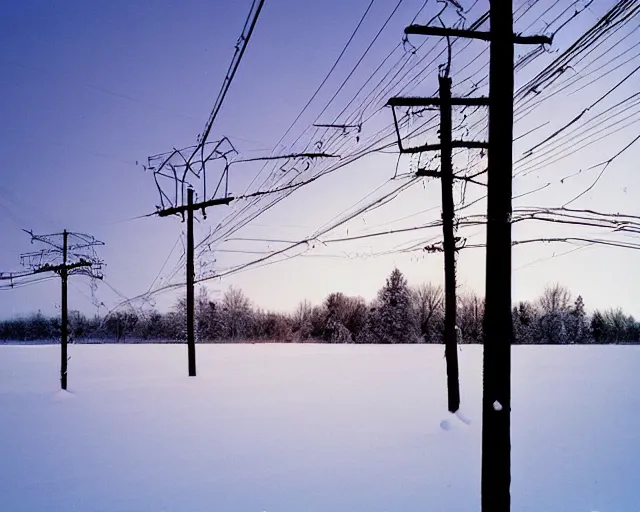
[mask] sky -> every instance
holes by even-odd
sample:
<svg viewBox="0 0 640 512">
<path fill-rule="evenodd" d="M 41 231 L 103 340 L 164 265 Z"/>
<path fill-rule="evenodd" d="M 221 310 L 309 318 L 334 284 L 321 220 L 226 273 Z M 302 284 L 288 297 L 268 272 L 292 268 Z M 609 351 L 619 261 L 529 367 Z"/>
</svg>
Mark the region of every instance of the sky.
<svg viewBox="0 0 640 512">
<path fill-rule="evenodd" d="M 185 279 L 180 262 L 184 225 L 179 218 L 137 217 L 154 211 L 159 200 L 151 173 L 142 168 L 148 156 L 195 143 L 208 118 L 251 5 L 249 1 L 34 1 L 9 3 L 0 20 L 0 96 L 3 180 L 0 184 L 0 272 L 20 270 L 19 253 L 35 250 L 23 228 L 42 234 L 67 230 L 88 233 L 106 243 L 98 250 L 105 263 L 104 278 L 93 295 L 86 277 L 71 278 L 69 308 L 104 313 L 124 300 Z M 406 72 L 419 72 L 422 54 L 444 41 L 424 41 L 413 35 L 409 42 L 420 49 L 410 57 L 411 45 L 402 43 L 403 28 L 415 18 L 424 24 L 442 8 L 436 1 L 403 0 L 336 98 L 322 111 L 395 8 L 396 2 L 374 0 L 351 44 L 318 95 L 284 139 L 280 140 L 331 68 L 370 2 L 267 0 L 211 134 L 213 138 L 228 137 L 242 159 L 304 150 L 316 140 L 303 130 L 315 122 L 331 122 L 364 84 L 372 87 L 395 62 L 407 58 Z M 439 237 L 438 228 L 329 244 L 330 239 L 422 225 L 439 219 L 440 185 L 434 180 L 417 181 L 390 201 L 279 257 L 204 284 L 213 298 L 231 286 L 240 287 L 261 308 L 289 312 L 303 299 L 318 303 L 333 290 L 372 299 L 396 265 L 412 284 L 443 281 L 442 255 L 396 250 Z M 538 168 L 517 162 L 522 154 L 576 116 L 638 66 L 634 19 L 563 73 L 561 80 L 575 80 L 535 110 L 516 117 L 514 152 L 514 196 L 514 206 L 558 207 L 589 187 L 602 168 L 585 169 L 613 156 L 637 137 L 636 116 L 614 127 L 593 119 L 584 150 L 578 143 L 562 146 L 562 160 L 542 156 Z M 392 148 L 363 157 L 300 189 L 221 242 L 199 261 L 199 271 L 223 272 L 288 245 L 265 240 L 300 240 L 310 238 L 320 227 L 409 182 L 391 177 L 408 173 L 416 162 L 404 156 L 399 162 Z M 638 254 L 631 249 L 544 243 L 513 247 L 513 300 L 535 299 L 549 283 L 560 282 L 583 296 L 588 310 L 620 306 L 640 318 Z M 585 1 L 541 1 L 515 3 L 517 32 L 536 33 L 554 30 L 576 10 L 581 13 L 558 33 L 549 52 L 515 74 L 518 88 L 561 53 L 614 3 L 609 0 L 585 6 Z M 637 168 L 640 146 L 632 146 L 608 166 L 601 180 L 570 207 L 639 215 Z M 434 95 L 441 55 L 407 88 L 381 90 L 378 102 L 364 113 L 359 143 L 351 131 L 344 136 L 343 151 L 356 151 L 375 133 L 393 121 L 391 111 L 381 106 L 394 94 Z M 0 317 L 37 311 L 52 315 L 59 309 L 60 281 L 56 279 L 0 293 Z M 468 94 L 486 70 L 486 43 L 475 42 L 466 48 L 457 40 L 451 69 L 455 95 Z M 461 289 L 484 293 L 484 248 L 461 250 L 458 260 L 458 281 Z M 524 222 L 514 225 L 514 239 L 567 236 L 601 237 L 601 229 Z M 247 189 L 262 167 L 254 163 L 236 164 L 229 171 L 229 193 L 261 190 L 264 173 Z M 197 218 L 196 243 L 247 204 L 240 202 L 209 209 L 207 219 Z M 633 76 L 582 117 L 577 127 L 628 96 L 638 78 Z M 457 114 L 460 136 L 482 138 L 484 113 Z M 153 302 L 136 304 L 169 309 L 181 291 L 153 294 Z M 465 1 L 468 20 L 475 19 L 487 9 L 488 1 Z M 461 229 L 469 244 L 484 243 L 482 225 Z M 465 198 L 467 204 L 485 194 L 485 188 L 469 185 Z M 392 56 L 368 85 L 366 81 L 390 52 Z M 442 16 L 447 25 L 459 20 L 450 8 Z M 464 167 L 471 158 L 467 154 L 456 157 L 455 166 Z M 482 213 L 487 204 L 481 201 L 465 212 Z M 472 93 L 487 93 L 486 81 Z M 477 119 L 481 129 L 464 131 Z M 429 132 L 429 140 L 437 140 L 436 129 Z M 607 47 L 612 50 L 590 64 Z"/>
</svg>

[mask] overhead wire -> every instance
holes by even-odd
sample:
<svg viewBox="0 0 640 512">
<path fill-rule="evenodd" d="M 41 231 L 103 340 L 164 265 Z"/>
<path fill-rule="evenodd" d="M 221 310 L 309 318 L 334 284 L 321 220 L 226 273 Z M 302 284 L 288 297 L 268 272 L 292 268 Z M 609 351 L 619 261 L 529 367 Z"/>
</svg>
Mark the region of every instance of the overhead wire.
<svg viewBox="0 0 640 512">
<path fill-rule="evenodd" d="M 365 149 L 361 149 L 352 154 L 347 154 L 346 158 L 338 163 L 327 165 L 320 165 L 320 170 L 316 171 L 316 172 L 311 179 L 314 180 L 320 175 L 325 175 L 322 173 L 330 172 L 333 170 L 341 168 L 356 160 L 357 158 L 367 154 L 371 151 L 382 151 L 392 146 L 381 142 L 391 134 L 387 129 L 384 128 L 378 131 L 376 136 L 365 139 L 365 144 L 368 144 Z M 291 182 L 282 186 L 287 188 L 277 191 L 283 195 L 279 196 L 272 200 L 270 200 L 266 206 L 259 209 L 255 214 L 251 214 L 246 218 L 250 219 L 246 222 L 244 220 L 239 224 L 225 231 L 225 233 L 238 231 L 235 228 L 239 226 L 242 227 L 253 220 L 273 206 L 283 198 L 288 196 L 290 192 L 300 188 L 295 182 Z M 260 259 L 248 264 L 244 264 L 239 267 L 233 267 L 237 269 L 243 269 L 250 268 L 251 265 L 259 265 L 269 260 L 273 257 L 284 253 L 278 251 L 278 252 L 273 253 L 265 259 Z M 564 9 L 559 16 L 557 14 L 552 23 L 557 21 L 558 23 L 563 22 L 562 25 L 566 25 L 566 20 L 561 20 L 561 15 L 567 13 L 569 9 Z M 374 75 L 382 69 L 382 65 L 379 65 L 376 69 L 373 75 L 371 75 L 365 83 L 365 85 L 369 83 Z M 260 190 L 259 188 L 258 192 L 261 192 L 260 196 L 267 195 L 268 190 Z M 398 46 L 391 52 L 386 58 L 390 60 L 390 55 L 397 51 Z M 294 248 L 304 244 L 306 242 L 296 242 Z M 334 134 L 330 140 L 337 141 L 337 134 Z M 342 146 L 351 142 L 345 140 L 342 142 Z M 225 237 L 219 237 L 212 242 L 219 241 Z M 523 136 L 533 133 L 533 130 L 523 134 Z M 354 98 L 364 90 L 361 88 Z M 232 268 L 230 271 L 223 275 L 230 275 Z M 535 130 L 539 129 L 543 126 L 538 126 Z M 313 181 L 306 180 L 304 181 L 309 183 Z M 347 108 L 352 104 L 348 103 Z M 526 3 L 525 5 L 529 5 L 532 3 Z M 345 112 L 344 108 L 341 114 Z M 521 197 L 529 193 L 521 195 Z M 254 203 L 251 208 L 256 205 Z M 262 183 L 267 183 L 267 180 Z M 221 277 L 218 275 L 214 277 Z M 550 12 L 548 10 L 544 12 Z"/>
</svg>

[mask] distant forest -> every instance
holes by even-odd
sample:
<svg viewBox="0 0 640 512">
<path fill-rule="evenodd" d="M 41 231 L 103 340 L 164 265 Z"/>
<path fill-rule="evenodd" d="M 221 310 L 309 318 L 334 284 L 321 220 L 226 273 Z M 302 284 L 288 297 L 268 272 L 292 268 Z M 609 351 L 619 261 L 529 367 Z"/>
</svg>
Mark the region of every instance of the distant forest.
<svg viewBox="0 0 640 512">
<path fill-rule="evenodd" d="M 205 287 L 199 290 L 196 299 L 196 319 L 197 341 L 201 343 L 261 341 L 392 344 L 399 343 L 441 343 L 443 338 L 444 297 L 442 287 L 427 283 L 411 288 L 400 271 L 395 268 L 372 302 L 338 293 L 331 293 L 321 305 L 312 306 L 308 301 L 302 301 L 291 315 L 255 309 L 241 289 L 230 287 L 219 302 L 210 298 Z M 640 324 L 618 308 L 586 314 L 584 301 L 580 295 L 573 299 L 568 289 L 558 284 L 548 286 L 536 301 L 517 303 L 513 309 L 514 344 L 569 344 L 638 343 L 640 339 Z M 186 301 L 182 297 L 169 313 L 161 313 L 156 310 L 121 310 L 105 316 L 89 318 L 78 311 L 71 311 L 69 315 L 69 330 L 72 342 L 180 342 L 186 340 Z M 7 342 L 30 342 L 55 340 L 60 338 L 60 319 L 47 317 L 37 313 L 30 316 L 0 321 L 0 340 Z M 481 343 L 484 300 L 472 292 L 458 294 L 457 326 L 460 343 Z"/>
</svg>

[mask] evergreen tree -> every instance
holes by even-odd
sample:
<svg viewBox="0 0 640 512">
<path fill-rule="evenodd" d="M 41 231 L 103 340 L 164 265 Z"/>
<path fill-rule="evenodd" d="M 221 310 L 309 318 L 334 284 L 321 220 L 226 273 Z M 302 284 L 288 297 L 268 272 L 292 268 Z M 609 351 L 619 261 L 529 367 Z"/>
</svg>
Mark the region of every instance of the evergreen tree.
<svg viewBox="0 0 640 512">
<path fill-rule="evenodd" d="M 591 331 L 594 342 L 599 343 L 605 342 L 606 332 L 606 327 L 604 317 L 600 311 L 596 310 L 593 314 L 591 320 Z"/>
<path fill-rule="evenodd" d="M 363 328 L 360 331 L 356 337 L 355 342 L 361 344 L 374 344 L 379 343 L 379 340 L 375 333 L 375 329 L 377 310 L 375 306 L 372 306 L 368 311 L 366 317 Z"/>
<path fill-rule="evenodd" d="M 387 279 L 385 285 L 379 292 L 377 301 L 379 305 L 370 316 L 372 333 L 379 343 L 412 343 L 417 341 L 414 312 L 412 307 L 411 294 L 406 279 L 396 267 Z"/>
<path fill-rule="evenodd" d="M 322 338 L 327 341 L 333 343 L 349 343 L 355 341 L 358 335 L 365 325 L 367 312 L 366 304 L 362 298 L 358 297 L 350 297 L 340 293 L 331 293 L 325 300 L 323 307 L 324 311 L 324 323 L 322 331 Z"/>
<path fill-rule="evenodd" d="M 574 303 L 573 307 L 571 309 L 568 321 L 568 343 L 585 343 L 588 338 L 588 327 L 583 298 L 579 295 Z"/>
<path fill-rule="evenodd" d="M 347 341 L 344 337 L 344 331 L 346 330 L 345 323 L 348 316 L 348 298 L 342 293 L 332 293 L 324 300 L 324 322 L 322 336 L 323 340 L 332 343 L 343 343 Z"/>
<path fill-rule="evenodd" d="M 162 339 L 167 337 L 167 333 L 165 331 L 164 318 L 161 313 L 154 309 L 146 313 L 144 320 L 144 325 L 141 334 L 144 339 Z"/>
<path fill-rule="evenodd" d="M 350 330 L 345 327 L 343 323 L 332 317 L 330 317 L 327 322 L 325 326 L 324 338 L 326 342 L 333 343 L 350 343 L 353 341 Z"/>
<path fill-rule="evenodd" d="M 171 333 L 171 338 L 178 340 L 186 340 L 187 336 L 187 317 L 186 296 L 181 296 L 174 305 L 173 310 L 166 315 L 167 324 Z"/>
<path fill-rule="evenodd" d="M 629 324 L 627 334 L 627 341 L 631 343 L 638 343 L 640 340 L 640 323 L 636 322 L 633 316 L 629 316 Z"/>
<path fill-rule="evenodd" d="M 70 340 L 76 341 L 84 338 L 87 332 L 88 322 L 86 316 L 80 312 L 76 310 L 71 310 L 68 315 L 69 337 Z"/>
<path fill-rule="evenodd" d="M 539 343 L 541 337 L 538 329 L 539 315 L 535 306 L 529 302 L 520 302 L 517 307 L 514 307 L 513 314 L 513 326 L 515 342 L 519 344 L 532 344 Z"/>
</svg>

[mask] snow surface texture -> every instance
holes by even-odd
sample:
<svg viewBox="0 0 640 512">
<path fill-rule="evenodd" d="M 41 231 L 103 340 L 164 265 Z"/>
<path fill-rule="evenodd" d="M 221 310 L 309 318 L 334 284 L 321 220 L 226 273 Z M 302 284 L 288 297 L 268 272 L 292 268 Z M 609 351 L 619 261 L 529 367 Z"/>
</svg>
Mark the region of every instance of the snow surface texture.
<svg viewBox="0 0 640 512">
<path fill-rule="evenodd" d="M 408 512 L 430 510 L 469 512 L 480 510 L 481 400 L 481 346 L 462 346 L 460 353 L 462 413 L 457 417 L 446 412 L 445 370 L 442 346 L 338 346 L 306 345 L 206 345 L 198 347 L 198 378 L 187 378 L 186 345 L 107 345 L 70 347 L 69 381 L 71 393 L 58 391 L 59 346 L 0 346 L 0 511 L 271 512 Z M 512 504 L 517 512 L 638 512 L 640 508 L 640 347 L 531 347 L 513 347 L 512 443 L 513 447 Z"/>
</svg>

